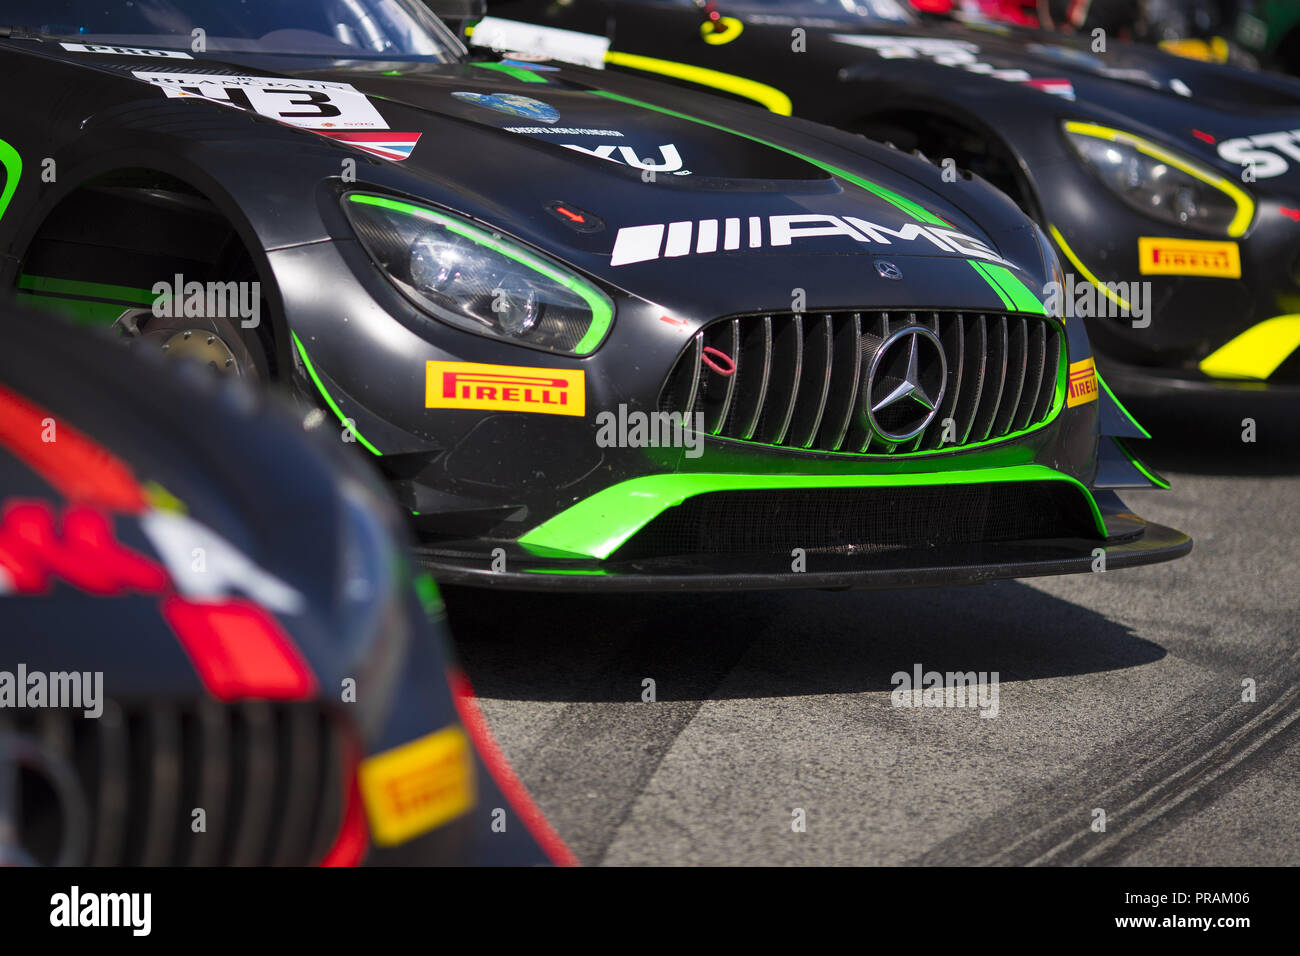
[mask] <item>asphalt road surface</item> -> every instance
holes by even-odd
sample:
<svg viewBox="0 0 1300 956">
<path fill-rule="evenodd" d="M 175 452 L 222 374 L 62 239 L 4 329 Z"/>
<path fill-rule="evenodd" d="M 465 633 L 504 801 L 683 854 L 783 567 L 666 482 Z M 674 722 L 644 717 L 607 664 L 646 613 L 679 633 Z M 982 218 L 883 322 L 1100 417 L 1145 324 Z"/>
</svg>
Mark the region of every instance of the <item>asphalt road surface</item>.
<svg viewBox="0 0 1300 956">
<path fill-rule="evenodd" d="M 1132 405 L 1157 438 L 1141 445 L 1147 460 L 1173 481 L 1173 490 L 1127 495 L 1138 514 L 1191 533 L 1196 549 L 1183 561 L 1130 570 L 940 590 L 599 597 L 447 591 L 449 614 L 464 665 L 503 750 L 543 811 L 584 864 L 1298 864 L 1300 849 L 1300 415 L 1248 396 L 1237 400 Z M 999 673 L 998 717 L 982 719 L 978 708 L 902 708 L 891 705 L 892 673 L 922 669 Z M 1256 419 L 1257 441 L 1242 442 L 1242 418 Z M 656 702 L 641 701 L 645 678 L 655 681 Z M 1255 702 L 1242 702 L 1244 679 L 1255 681 Z"/>
</svg>

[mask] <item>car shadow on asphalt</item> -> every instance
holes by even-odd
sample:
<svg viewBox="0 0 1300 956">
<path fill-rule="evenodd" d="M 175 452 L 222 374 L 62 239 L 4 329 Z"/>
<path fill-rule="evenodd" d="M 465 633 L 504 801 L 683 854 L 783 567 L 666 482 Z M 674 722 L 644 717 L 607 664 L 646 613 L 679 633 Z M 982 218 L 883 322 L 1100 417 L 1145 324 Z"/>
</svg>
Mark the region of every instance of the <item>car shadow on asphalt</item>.
<svg viewBox="0 0 1300 956">
<path fill-rule="evenodd" d="M 1209 396 L 1194 395 L 1126 400 L 1126 406 L 1151 434 L 1153 439 L 1132 441 L 1129 448 L 1158 470 L 1213 476 L 1276 476 L 1300 474 L 1300 399 L 1244 392 Z M 1253 441 L 1243 440 L 1250 435 L 1248 420 L 1254 422 Z"/>
<path fill-rule="evenodd" d="M 650 678 L 658 701 L 778 697 L 893 690 L 892 674 L 922 670 L 996 672 L 1003 682 L 1095 673 L 1144 665 L 1165 657 L 1165 649 L 1101 614 L 1016 581 L 964 588 L 854 592 L 801 591 L 722 594 L 576 596 L 445 588 L 450 626 L 461 661 L 479 696 L 498 699 L 569 702 L 636 702 Z"/>
</svg>

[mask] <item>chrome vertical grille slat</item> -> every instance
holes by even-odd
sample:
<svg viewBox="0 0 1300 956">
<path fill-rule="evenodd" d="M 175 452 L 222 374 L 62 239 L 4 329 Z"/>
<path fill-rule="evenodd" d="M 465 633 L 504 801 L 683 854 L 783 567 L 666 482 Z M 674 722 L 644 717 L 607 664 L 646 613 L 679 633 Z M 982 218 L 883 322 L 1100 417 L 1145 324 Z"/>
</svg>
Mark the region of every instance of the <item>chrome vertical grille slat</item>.
<svg viewBox="0 0 1300 956">
<path fill-rule="evenodd" d="M 977 413 L 975 424 L 970 439 L 973 443 L 987 440 L 991 435 L 1006 385 L 1008 354 L 1008 334 L 1006 316 L 993 316 L 988 328 L 989 333 L 987 348 L 989 371 L 985 389 Z"/>
<path fill-rule="evenodd" d="M 852 313 L 844 317 L 836 334 L 841 340 L 836 349 L 836 370 L 831 373 L 852 384 L 837 398 L 843 409 L 823 427 L 829 426 L 829 431 L 823 438 L 821 447 L 837 452 L 845 442 L 858 400 L 861 374 L 862 352 L 861 313 Z"/>
<path fill-rule="evenodd" d="M 995 441 L 1046 423 L 1056 411 L 1065 332 L 1056 320 L 1039 315 L 929 311 L 844 311 L 805 316 L 788 313 L 731 317 L 704 325 L 681 355 L 660 394 L 660 410 L 670 412 L 704 411 L 707 431 L 718 438 L 784 446 L 793 450 L 883 455 L 947 451 L 986 441 Z M 863 396 L 870 361 L 886 338 L 909 326 L 920 326 L 934 333 L 942 345 L 946 369 L 943 394 L 934 417 L 919 435 L 901 442 L 886 440 L 869 427 Z M 735 371 L 727 376 L 701 362 L 706 346 L 729 356 Z M 945 420 L 954 423 L 948 442 L 943 440 Z"/>
<path fill-rule="evenodd" d="M 244 704 L 240 711 L 241 719 L 237 724 L 236 737 L 244 758 L 237 783 L 239 802 L 232 829 L 233 845 L 229 862 L 236 866 L 263 865 L 267 833 L 271 819 L 269 804 L 273 797 L 274 783 L 275 744 L 273 718 L 270 708 L 260 702 Z"/>
<path fill-rule="evenodd" d="M 955 445 L 960 441 L 961 427 L 955 415 L 966 375 L 965 334 L 965 316 L 958 314 L 954 320 L 943 325 L 939 322 L 939 315 L 935 312 L 933 329 L 943 342 L 948 361 L 947 387 L 936 418 L 940 427 L 927 429 L 923 434 L 924 444 L 919 447 L 925 450 L 933 450 L 948 445 Z M 949 442 L 944 441 L 947 420 L 952 420 L 953 426 Z"/>
<path fill-rule="evenodd" d="M 744 370 L 737 373 L 735 410 L 733 414 L 736 420 L 728 433 L 743 440 L 748 440 L 753 437 L 764 408 L 772 369 L 772 342 L 773 336 L 771 316 L 762 316 L 761 323 L 750 323 L 754 328 L 748 335 L 741 326 L 742 342 L 741 364 Z M 757 362 L 751 359 L 756 356 Z"/>
<path fill-rule="evenodd" d="M 130 774 L 126 720 L 121 708 L 112 700 L 105 702 L 103 714 L 94 722 L 94 738 L 90 746 L 90 757 L 95 767 L 93 778 L 88 778 L 88 788 L 93 788 L 95 809 L 93 822 L 94 836 L 89 862 L 93 866 L 109 866 L 121 863 L 128 810 Z"/>
<path fill-rule="evenodd" d="M 706 400 L 706 411 L 705 431 L 714 435 L 719 434 L 726 423 L 732 404 L 740 362 L 740 319 L 734 319 L 720 326 L 724 333 L 714 342 L 706 343 L 706 347 L 712 347 L 724 352 L 731 361 L 732 371 L 730 375 L 720 375 L 715 373 L 704 380 L 713 386 L 708 390 L 712 393 L 721 392 L 720 397 L 712 401 Z M 701 369 L 701 375 L 706 374 Z"/>
<path fill-rule="evenodd" d="M 1008 318 L 1008 350 L 1006 391 L 994 424 L 994 434 L 1006 434 L 1012 432 L 1015 415 L 1021 399 L 1026 380 L 1029 349 L 1027 325 L 1023 317 L 1016 316 Z"/>
<path fill-rule="evenodd" d="M 780 445 L 785 442 L 800 389 L 803 370 L 803 323 L 801 315 L 791 315 L 778 331 L 774 330 L 773 352 L 775 381 L 770 384 L 770 388 L 775 391 L 775 408 L 771 410 L 771 415 L 764 415 L 768 436 L 766 440 L 771 444 Z"/>
<path fill-rule="evenodd" d="M 1034 323 L 1029 326 L 1026 385 L 1012 425 L 1014 431 L 1020 431 L 1027 427 L 1039 402 L 1041 388 L 1046 370 L 1046 336 L 1044 328 L 1040 323 Z"/>
<path fill-rule="evenodd" d="M 146 711 L 145 733 L 148 743 L 147 773 L 148 809 L 141 847 L 140 864 L 146 866 L 163 866 L 170 863 L 179 805 L 182 754 L 179 718 L 174 709 L 164 705 L 154 705 Z"/>
<path fill-rule="evenodd" d="M 200 752 L 197 756 L 196 806 L 204 810 L 205 832 L 192 834 L 189 865 L 200 866 L 216 865 L 220 860 L 220 852 L 227 823 L 226 795 L 229 785 L 230 741 L 229 710 L 213 702 L 206 701 L 201 703 L 195 716 L 195 732 Z"/>
<path fill-rule="evenodd" d="M 983 391 L 988 362 L 987 345 L 987 318 L 982 314 L 966 318 L 963 334 L 963 344 L 965 360 L 965 380 L 968 384 L 962 395 L 961 401 L 955 409 L 954 414 L 958 421 L 957 434 L 957 445 L 965 444 L 970 438 Z"/>
<path fill-rule="evenodd" d="M 806 387 L 801 390 L 801 402 L 792 418 L 790 445 L 808 449 L 816 439 L 825 412 L 830 390 L 834 356 L 832 317 L 828 314 L 817 320 L 810 320 L 806 326 L 806 336 L 803 351 L 805 365 L 804 380 Z"/>
<path fill-rule="evenodd" d="M 1046 341 L 1044 375 L 1037 402 L 1034 408 L 1031 421 L 1040 421 L 1048 415 L 1055 401 L 1059 380 L 1062 376 L 1062 351 L 1064 344 L 1058 336 L 1048 335 Z"/>
</svg>

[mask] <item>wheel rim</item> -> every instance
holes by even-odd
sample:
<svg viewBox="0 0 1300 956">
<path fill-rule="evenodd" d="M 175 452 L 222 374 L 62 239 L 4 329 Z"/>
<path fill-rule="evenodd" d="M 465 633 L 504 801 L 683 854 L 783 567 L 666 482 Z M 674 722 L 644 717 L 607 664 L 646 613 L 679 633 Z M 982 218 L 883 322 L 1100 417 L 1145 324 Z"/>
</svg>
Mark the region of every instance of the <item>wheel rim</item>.
<svg viewBox="0 0 1300 956">
<path fill-rule="evenodd" d="M 167 357 L 174 360 L 188 359 L 207 365 L 223 375 L 242 376 L 246 374 L 234 352 L 218 332 L 211 329 L 196 328 L 192 329 L 170 329 L 143 333 L 142 339 L 158 346 Z"/>
</svg>

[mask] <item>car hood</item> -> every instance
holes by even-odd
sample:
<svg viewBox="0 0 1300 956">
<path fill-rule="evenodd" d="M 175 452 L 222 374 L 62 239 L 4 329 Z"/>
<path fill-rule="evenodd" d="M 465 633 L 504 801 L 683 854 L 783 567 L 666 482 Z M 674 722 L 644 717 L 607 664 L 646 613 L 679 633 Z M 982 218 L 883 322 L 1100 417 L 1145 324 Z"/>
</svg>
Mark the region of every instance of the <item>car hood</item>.
<svg viewBox="0 0 1300 956">
<path fill-rule="evenodd" d="M 943 182 L 938 167 L 856 137 L 636 80 L 579 68 L 517 63 L 385 64 L 383 68 L 287 69 L 284 57 L 273 62 L 204 60 L 180 67 L 164 62 L 85 56 L 69 62 L 150 83 L 220 82 L 223 76 L 279 77 L 349 86 L 374 110 L 321 121 L 279 118 L 282 125 L 332 151 L 327 174 L 337 179 L 340 158 L 357 157 L 356 190 L 372 186 L 449 208 L 537 246 L 624 291 L 680 311 L 716 308 L 709 295 L 696 295 L 705 264 L 720 308 L 789 308 L 792 288 L 807 284 L 810 307 L 1000 308 L 999 299 L 971 260 L 984 260 L 1016 273 L 1028 287 L 1041 287 L 1045 271 L 1029 222 L 1010 203 L 981 183 Z M 871 261 L 880 256 L 907 261 L 903 282 L 882 286 Z M 230 110 L 193 95 L 170 98 L 172 130 L 177 110 Z M 164 92 L 157 89 L 140 96 L 158 106 Z M 299 168 L 284 166 L 296 182 L 306 182 Z M 158 73 L 184 78 L 159 81 Z"/>
<path fill-rule="evenodd" d="M 994 233 L 936 191 L 896 169 L 860 156 L 832 162 L 816 139 L 800 142 L 787 131 L 780 142 L 766 130 L 698 121 L 683 111 L 654 107 L 614 91 L 551 79 L 546 85 L 501 81 L 481 70 L 469 76 L 349 78 L 353 84 L 379 102 L 394 127 L 413 128 L 451 148 L 416 149 L 402 167 L 433 184 L 453 179 L 463 197 L 472 194 L 498 228 L 525 227 L 546 219 L 546 246 L 560 241 L 580 265 L 610 281 L 641 290 L 659 272 L 673 285 L 708 261 L 720 282 L 818 256 L 818 272 L 840 270 L 860 277 L 863 256 L 906 258 L 928 277 L 967 265 L 980 245 L 1006 266 L 1037 277 L 1041 263 L 1017 261 Z M 937 179 L 933 167 L 905 157 L 897 158 L 923 175 Z M 568 212 L 605 227 L 590 233 Z M 521 116 L 502 111 L 502 107 L 538 114 Z"/>
</svg>

